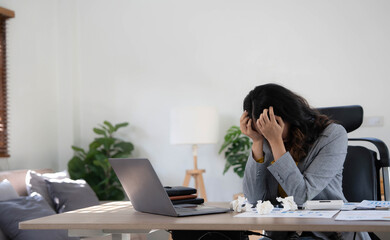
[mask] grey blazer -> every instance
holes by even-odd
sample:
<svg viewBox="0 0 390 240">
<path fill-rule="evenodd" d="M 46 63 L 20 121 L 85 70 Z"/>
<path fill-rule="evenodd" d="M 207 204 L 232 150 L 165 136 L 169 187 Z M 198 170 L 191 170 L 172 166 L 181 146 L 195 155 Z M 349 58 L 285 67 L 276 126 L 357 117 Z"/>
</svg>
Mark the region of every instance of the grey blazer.
<svg viewBox="0 0 390 240">
<path fill-rule="evenodd" d="M 335 124 L 330 124 L 320 135 L 311 148 L 305 158 L 296 165 L 296 163 L 288 151 L 279 159 L 274 164 L 270 164 L 273 160 L 273 154 L 267 141 L 264 141 L 263 149 L 265 156 L 264 163 L 256 163 L 251 153 L 247 162 L 243 182 L 243 188 L 244 194 L 250 203 L 256 204 L 258 200 L 269 200 L 275 205 L 278 194 L 278 183 L 284 189 L 288 196 L 293 196 L 296 203 L 300 205 L 309 200 L 335 200 L 340 199 L 346 202 L 345 198 L 342 191 L 342 178 L 343 166 L 347 152 L 347 148 L 348 140 L 346 131 L 341 125 Z M 356 239 L 370 239 L 367 233 L 359 233 Z M 325 233 L 315 233 L 315 235 L 328 239 L 325 235 L 330 235 Z M 342 233 L 344 239 L 349 239 L 350 233 Z M 280 239 L 288 239 L 286 235 L 282 235 Z M 274 233 L 273 239 L 279 239 L 279 238 Z"/>
</svg>

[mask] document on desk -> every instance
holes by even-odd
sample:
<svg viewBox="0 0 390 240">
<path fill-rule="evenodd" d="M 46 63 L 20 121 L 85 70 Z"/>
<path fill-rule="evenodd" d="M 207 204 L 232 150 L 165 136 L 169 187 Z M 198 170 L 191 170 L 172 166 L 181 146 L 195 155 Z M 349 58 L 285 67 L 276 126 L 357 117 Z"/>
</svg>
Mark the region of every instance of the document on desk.
<svg viewBox="0 0 390 240">
<path fill-rule="evenodd" d="M 340 211 L 338 210 L 321 210 L 317 211 L 313 210 L 304 210 L 290 211 L 286 211 L 284 212 L 279 209 L 274 209 L 268 214 L 263 214 L 265 215 L 259 214 L 256 210 L 250 211 L 249 211 L 235 215 L 234 217 L 247 217 L 268 218 L 276 218 L 274 217 L 281 218 L 331 218 Z"/>
<path fill-rule="evenodd" d="M 345 220 L 349 221 L 358 220 L 384 220 L 389 221 L 390 219 L 390 211 L 386 210 L 355 210 L 351 211 L 342 211 L 336 216 L 335 220 Z"/>
<path fill-rule="evenodd" d="M 361 203 L 356 206 L 358 210 L 359 209 L 379 209 L 386 210 L 383 208 L 390 208 L 390 201 L 379 201 L 363 200 Z"/>
<path fill-rule="evenodd" d="M 357 205 L 361 204 L 357 202 L 347 202 L 345 203 L 344 203 L 342 208 L 339 210 L 344 211 L 348 211 L 355 210 L 357 206 Z"/>
</svg>

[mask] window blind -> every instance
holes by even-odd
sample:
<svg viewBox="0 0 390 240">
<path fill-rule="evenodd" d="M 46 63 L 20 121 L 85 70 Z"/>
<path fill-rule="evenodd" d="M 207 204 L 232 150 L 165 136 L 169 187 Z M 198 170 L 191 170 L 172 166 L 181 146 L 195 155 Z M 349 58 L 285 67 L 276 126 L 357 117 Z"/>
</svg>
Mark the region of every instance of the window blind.
<svg viewBox="0 0 390 240">
<path fill-rule="evenodd" d="M 8 117 L 7 112 L 8 108 L 7 99 L 7 64 L 6 43 L 6 27 L 7 27 L 6 23 L 7 19 L 14 17 L 14 12 L 10 10 L 0 7 L 0 157 L 3 158 L 10 156 L 8 148 Z"/>
</svg>

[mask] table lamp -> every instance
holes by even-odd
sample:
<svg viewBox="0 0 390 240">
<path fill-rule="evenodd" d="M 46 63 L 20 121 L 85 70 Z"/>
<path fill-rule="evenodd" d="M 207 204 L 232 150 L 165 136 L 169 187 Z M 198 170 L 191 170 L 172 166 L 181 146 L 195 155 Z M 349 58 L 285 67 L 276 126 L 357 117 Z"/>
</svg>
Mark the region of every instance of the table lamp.
<svg viewBox="0 0 390 240">
<path fill-rule="evenodd" d="M 180 108 L 171 109 L 170 144 L 188 144 L 192 145 L 193 153 L 193 160 L 194 168 L 191 170 L 186 170 L 185 180 L 184 178 L 183 186 L 188 186 L 192 176 L 195 181 L 195 187 L 198 191 L 203 199 L 207 202 L 207 198 L 202 174 L 205 173 L 205 169 L 198 169 L 197 162 L 197 155 L 198 145 L 203 144 L 215 144 L 218 140 L 218 115 L 216 109 L 212 107 L 184 107 Z"/>
</svg>

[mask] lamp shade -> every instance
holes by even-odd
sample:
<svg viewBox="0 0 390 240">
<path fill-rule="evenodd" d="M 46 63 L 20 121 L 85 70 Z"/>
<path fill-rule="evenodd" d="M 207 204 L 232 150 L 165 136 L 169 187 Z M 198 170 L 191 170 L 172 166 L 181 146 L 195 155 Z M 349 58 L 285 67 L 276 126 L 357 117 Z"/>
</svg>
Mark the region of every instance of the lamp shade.
<svg viewBox="0 0 390 240">
<path fill-rule="evenodd" d="M 217 143 L 218 139 L 218 115 L 216 109 L 212 107 L 184 107 L 180 108 L 176 108 L 171 110 L 170 129 L 170 144 L 208 144 Z"/>
</svg>

